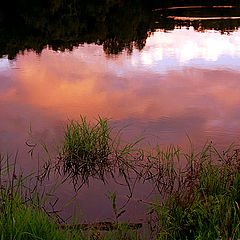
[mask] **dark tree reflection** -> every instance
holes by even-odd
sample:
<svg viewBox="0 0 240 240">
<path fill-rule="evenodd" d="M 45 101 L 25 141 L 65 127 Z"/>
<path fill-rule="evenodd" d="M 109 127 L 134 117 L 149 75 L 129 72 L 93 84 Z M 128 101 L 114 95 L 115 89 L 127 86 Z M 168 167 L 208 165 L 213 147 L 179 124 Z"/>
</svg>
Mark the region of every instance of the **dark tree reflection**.
<svg viewBox="0 0 240 240">
<path fill-rule="evenodd" d="M 196 1 L 190 0 L 179 0 L 163 1 L 151 0 L 147 1 L 141 0 L 91 0 L 87 1 L 75 0 L 13 0 L 11 1 L 5 1 L 0 8 L 0 57 L 7 55 L 9 59 L 14 59 L 18 53 L 22 53 L 26 50 L 30 50 L 40 54 L 44 48 L 48 47 L 56 51 L 72 50 L 83 43 L 103 45 L 103 49 L 106 54 L 119 54 L 125 49 L 130 55 L 134 48 L 141 50 L 145 47 L 146 40 L 150 33 L 157 29 L 162 29 L 166 31 L 172 30 L 177 27 L 188 26 L 193 26 L 196 31 L 203 31 L 206 29 L 215 29 L 223 33 L 236 30 L 240 26 L 240 21 L 230 19 L 224 20 L 185 21 L 175 20 L 167 17 L 171 15 L 190 16 L 193 10 L 179 10 L 172 11 L 166 9 L 161 12 L 152 10 L 156 8 L 161 8 L 171 6 L 175 6 L 196 5 Z M 219 5 L 229 5 L 229 1 L 224 0 L 212 1 L 201 0 L 197 2 L 200 5 L 218 4 Z M 226 10 L 219 12 L 213 12 L 210 8 L 199 14 L 211 15 L 220 14 L 228 14 Z M 238 7 L 231 10 L 235 15 L 240 13 Z M 231 4 L 236 5 L 239 3 L 233 0 Z"/>
</svg>

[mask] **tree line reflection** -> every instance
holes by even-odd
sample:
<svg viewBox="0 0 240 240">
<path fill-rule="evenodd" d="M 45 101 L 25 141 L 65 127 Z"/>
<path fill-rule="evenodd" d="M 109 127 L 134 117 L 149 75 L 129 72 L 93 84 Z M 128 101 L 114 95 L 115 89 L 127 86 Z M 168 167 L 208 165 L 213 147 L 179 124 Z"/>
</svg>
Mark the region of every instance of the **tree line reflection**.
<svg viewBox="0 0 240 240">
<path fill-rule="evenodd" d="M 168 16 L 172 14 L 188 16 L 191 10 L 179 9 L 176 11 L 152 11 L 159 7 L 192 5 L 193 1 L 163 1 L 159 4 L 156 0 L 145 1 L 141 0 L 125 1 L 127 0 L 101 0 L 79 1 L 70 0 L 36 1 L 24 0 L 16 1 L 12 0 L 4 3 L 0 10 L 0 57 L 7 55 L 9 59 L 14 59 L 18 53 L 23 53 L 25 50 L 34 51 L 39 55 L 44 48 L 48 47 L 55 51 L 63 51 L 67 50 L 71 51 L 76 47 L 84 43 L 102 45 L 104 51 L 107 55 L 118 54 L 126 50 L 130 55 L 135 47 L 140 50 L 144 48 L 148 36 L 157 29 L 161 29 L 165 31 L 170 31 L 178 27 L 188 27 L 193 26 L 196 31 L 204 31 L 207 29 L 214 29 L 222 33 L 234 31 L 240 26 L 240 20 L 234 19 L 194 20 L 195 21 L 177 20 Z M 215 15 L 212 10 L 210 8 L 202 10 L 202 15 Z M 211 1 L 211 4 L 226 5 L 229 1 L 222 0 L 221 2 L 217 1 Z M 209 1 L 202 0 L 199 3 L 203 5 L 209 4 Z M 240 11 L 235 8 L 230 10 L 236 14 Z M 230 3 L 237 5 L 235 0 Z"/>
</svg>

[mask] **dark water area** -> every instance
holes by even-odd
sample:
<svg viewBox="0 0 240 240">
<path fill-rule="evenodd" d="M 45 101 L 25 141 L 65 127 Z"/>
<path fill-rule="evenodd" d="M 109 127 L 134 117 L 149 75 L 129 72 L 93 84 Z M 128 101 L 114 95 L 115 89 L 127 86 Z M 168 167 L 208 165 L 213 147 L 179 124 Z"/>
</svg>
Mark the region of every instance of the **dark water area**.
<svg viewBox="0 0 240 240">
<path fill-rule="evenodd" d="M 38 144 L 34 151 L 35 158 L 43 153 L 39 144 L 45 143 L 54 155 L 54 145 L 61 142 L 63 138 L 63 129 L 68 119 L 79 119 L 80 115 L 85 115 L 90 121 L 99 116 L 110 118 L 110 125 L 116 129 L 124 128 L 123 141 L 130 142 L 145 136 L 143 143 L 158 144 L 163 147 L 175 144 L 187 149 L 189 135 L 196 148 L 212 140 L 220 149 L 224 149 L 233 142 L 239 143 L 240 131 L 240 18 L 240 9 L 238 1 L 192 1 L 164 1 L 160 4 L 156 1 L 95 1 L 81 2 L 56 0 L 51 2 L 45 1 L 6 1 L 0 10 L 0 151 L 14 155 L 18 149 L 19 164 L 27 171 L 37 166 L 37 162 L 30 157 L 27 142 Z M 108 185 L 92 181 L 80 191 L 74 203 L 82 207 L 83 215 L 90 221 L 101 220 L 112 217 L 111 205 L 104 194 L 108 191 L 117 191 L 121 203 L 125 202 L 128 189 L 110 181 Z M 129 204 L 126 219 L 142 219 L 145 211 L 140 199 L 147 201 L 152 198 L 150 186 L 138 184 L 134 196 Z M 75 194 L 71 183 L 67 183 L 59 192 L 62 204 Z M 67 208 L 66 216 L 71 215 L 74 204 Z"/>
<path fill-rule="evenodd" d="M 239 26 L 239 14 L 238 1 L 215 1 L 198 1 L 196 5 L 196 1 L 162 1 L 159 3 L 152 1 L 102 1 L 75 2 L 71 1 L 64 2 L 59 0 L 53 1 L 11 1 L 2 6 L 0 12 L 0 56 L 7 55 L 9 59 L 14 59 L 18 53 L 24 52 L 26 50 L 33 51 L 39 54 L 47 47 L 56 51 L 63 51 L 67 50 L 71 51 L 76 47 L 83 43 L 102 45 L 103 49 L 106 54 L 118 54 L 125 50 L 130 54 L 134 47 L 140 50 L 144 48 L 149 34 L 157 29 L 161 29 L 165 31 L 169 31 L 182 26 L 193 26 L 195 30 L 200 31 L 207 29 L 213 29 L 223 32 L 221 33 L 235 31 Z M 220 19 L 199 21 L 183 21 L 180 17 L 192 17 L 220 17 Z M 214 8 L 210 7 L 200 8 L 196 7 L 186 8 L 173 8 L 175 7 L 199 5 L 206 6 L 210 4 L 225 6 L 222 8 Z M 234 5 L 230 8 L 228 8 L 224 5 Z M 159 8 L 161 11 L 154 11 Z M 174 19 L 173 16 L 180 18 Z"/>
</svg>

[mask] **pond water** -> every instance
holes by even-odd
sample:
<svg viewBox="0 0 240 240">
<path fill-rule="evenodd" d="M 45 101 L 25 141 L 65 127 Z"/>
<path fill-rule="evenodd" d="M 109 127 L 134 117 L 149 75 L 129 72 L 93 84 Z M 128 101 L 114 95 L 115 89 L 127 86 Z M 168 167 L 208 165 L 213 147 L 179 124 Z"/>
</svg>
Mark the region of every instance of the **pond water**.
<svg viewBox="0 0 240 240">
<path fill-rule="evenodd" d="M 79 119 L 80 115 L 84 115 L 91 121 L 99 115 L 111 119 L 110 123 L 115 128 L 124 128 L 124 141 L 133 141 L 144 136 L 147 143 L 158 144 L 163 147 L 173 143 L 185 147 L 188 141 L 186 136 L 189 135 L 195 146 L 200 147 L 206 142 L 212 140 L 221 150 L 233 142 L 240 143 L 240 35 L 238 15 L 239 8 L 229 8 L 227 14 L 223 7 L 217 12 L 211 12 L 213 8 L 206 8 L 202 12 L 185 10 L 174 9 L 150 11 L 151 20 L 149 25 L 139 25 L 145 35 L 141 40 L 141 46 L 136 44 L 139 36 L 134 36 L 133 40 L 124 42 L 118 35 L 120 40 L 110 43 L 114 37 L 99 41 L 87 40 L 81 40 L 73 44 L 73 38 L 66 33 L 69 42 L 64 40 L 58 45 L 57 39 L 39 44 L 32 41 L 32 45 L 22 43 L 22 37 L 14 49 L 2 44 L 0 64 L 0 152 L 13 154 L 18 150 L 23 168 L 30 169 L 37 164 L 28 156 L 28 148 L 25 143 L 29 136 L 28 131 L 32 129 L 32 136 L 31 141 L 35 143 L 45 143 L 50 146 L 62 139 L 64 125 L 67 119 Z M 91 183 L 89 188 L 83 189 L 75 201 L 79 203 L 85 216 L 91 221 L 111 217 L 111 205 L 103 194 L 110 190 L 114 189 L 115 184 L 105 185 L 98 183 Z M 130 215 L 137 219 L 142 218 L 143 210 L 137 201 L 131 201 L 129 209 Z M 146 199 L 150 191 L 143 195 L 143 191 L 149 187 L 138 185 L 136 189 L 136 199 Z M 72 188 L 68 186 L 60 190 L 64 200 L 73 193 Z M 124 190 L 118 188 L 120 198 L 124 198 Z M 41 45 L 42 49 L 38 50 L 37 44 Z"/>
</svg>

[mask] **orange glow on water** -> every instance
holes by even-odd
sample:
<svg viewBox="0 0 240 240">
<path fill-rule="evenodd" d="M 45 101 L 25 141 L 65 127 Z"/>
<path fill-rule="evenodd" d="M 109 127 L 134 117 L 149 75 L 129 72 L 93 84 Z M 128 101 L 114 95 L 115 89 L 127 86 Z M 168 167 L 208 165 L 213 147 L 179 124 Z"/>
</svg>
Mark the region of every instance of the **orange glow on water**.
<svg viewBox="0 0 240 240">
<path fill-rule="evenodd" d="M 125 125 L 130 121 L 140 135 L 146 133 L 164 137 L 164 143 L 177 143 L 186 137 L 186 132 L 193 136 L 205 134 L 210 132 L 217 135 L 220 131 L 237 136 L 239 130 L 238 123 L 238 108 L 240 104 L 240 73 L 236 62 L 220 61 L 222 56 L 235 59 L 240 59 L 240 33 L 237 32 L 231 36 L 224 36 L 214 32 L 199 33 L 182 29 L 169 34 L 158 32 L 147 40 L 147 44 L 142 52 L 135 51 L 130 57 L 125 53 L 115 58 L 105 58 L 100 46 L 89 46 L 81 47 L 69 53 L 56 53 L 45 49 L 40 57 L 32 53 L 27 53 L 23 56 L 19 56 L 12 69 L 8 64 L 5 69 L 0 72 L 3 80 L 9 75 L 11 80 L 0 83 L 1 87 L 0 102 L 5 106 L 1 118 L 3 122 L 7 122 L 7 116 L 13 116 L 10 118 L 22 118 L 21 124 L 26 125 L 31 122 L 44 128 L 50 122 L 72 118 L 78 118 L 80 114 L 85 115 L 92 119 L 99 115 L 109 117 L 115 121 L 123 121 Z M 218 39 L 217 47 L 214 49 L 214 41 Z M 201 62 L 192 63 L 196 59 Z M 47 123 L 40 119 L 48 119 Z"/>
</svg>

